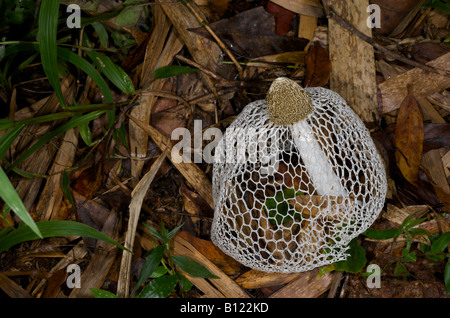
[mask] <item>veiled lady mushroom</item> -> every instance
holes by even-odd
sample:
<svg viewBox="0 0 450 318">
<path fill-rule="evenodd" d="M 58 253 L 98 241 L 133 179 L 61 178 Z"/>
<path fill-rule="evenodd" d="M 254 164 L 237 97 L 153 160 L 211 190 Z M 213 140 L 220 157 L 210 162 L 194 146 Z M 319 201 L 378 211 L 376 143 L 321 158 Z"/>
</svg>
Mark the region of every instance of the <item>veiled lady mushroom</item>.
<svg viewBox="0 0 450 318">
<path fill-rule="evenodd" d="M 303 88 L 289 78 L 279 78 L 272 83 L 265 100 L 256 101 L 247 105 L 230 126 L 217 146 L 213 171 L 213 192 L 215 212 L 210 239 L 223 251 L 248 267 L 269 272 L 300 272 L 346 259 L 349 242 L 369 227 L 378 216 L 383 206 L 387 187 L 384 166 L 367 129 L 359 118 L 339 95 L 325 88 Z"/>
</svg>

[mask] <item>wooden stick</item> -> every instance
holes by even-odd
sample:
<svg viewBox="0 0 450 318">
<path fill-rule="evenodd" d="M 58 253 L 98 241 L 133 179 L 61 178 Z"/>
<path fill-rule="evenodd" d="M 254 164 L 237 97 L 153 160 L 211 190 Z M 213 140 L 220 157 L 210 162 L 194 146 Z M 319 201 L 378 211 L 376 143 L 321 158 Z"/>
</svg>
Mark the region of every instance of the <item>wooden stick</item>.
<svg viewBox="0 0 450 318">
<path fill-rule="evenodd" d="M 368 43 L 381 52 L 397 60 L 409 65 L 420 68 L 427 71 L 436 73 L 445 76 L 450 77 L 450 72 L 448 71 L 438 69 L 431 66 L 420 63 L 407 58 L 393 51 L 392 51 L 377 43 L 371 38 L 358 30 L 351 24 L 343 18 L 334 12 L 332 8 L 328 4 L 329 0 L 324 0 L 324 7 L 327 13 L 328 18 L 332 19 L 344 28 L 364 41 Z"/>
<path fill-rule="evenodd" d="M 230 58 L 235 65 L 239 73 L 239 76 L 242 80 L 243 70 L 241 66 L 234 56 L 228 49 L 226 46 L 220 39 L 215 32 L 211 29 L 207 23 L 187 0 L 180 0 L 181 2 L 189 8 L 199 22 L 210 34 L 215 40 L 220 47 Z"/>
</svg>

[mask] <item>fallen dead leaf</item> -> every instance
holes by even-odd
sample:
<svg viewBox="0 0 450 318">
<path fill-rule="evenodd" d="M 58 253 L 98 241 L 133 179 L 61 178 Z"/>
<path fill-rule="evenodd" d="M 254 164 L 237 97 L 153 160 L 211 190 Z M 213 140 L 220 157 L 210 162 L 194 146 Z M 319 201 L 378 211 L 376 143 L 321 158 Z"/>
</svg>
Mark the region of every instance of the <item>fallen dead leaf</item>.
<svg viewBox="0 0 450 318">
<path fill-rule="evenodd" d="M 328 50 L 324 48 L 316 41 L 310 48 L 308 53 L 305 57 L 306 71 L 306 77 L 304 83 L 304 87 L 320 87 L 325 86 L 328 82 L 330 78 L 331 68 L 331 62 L 329 58 Z"/>
<path fill-rule="evenodd" d="M 396 152 L 395 150 L 396 163 L 406 180 L 413 184 L 417 183 L 418 170 L 421 162 L 424 136 L 423 119 L 417 102 L 412 92 L 412 87 L 408 87 L 408 94 L 401 104 L 397 118 L 397 123 L 395 133 L 395 140 Z"/>
</svg>

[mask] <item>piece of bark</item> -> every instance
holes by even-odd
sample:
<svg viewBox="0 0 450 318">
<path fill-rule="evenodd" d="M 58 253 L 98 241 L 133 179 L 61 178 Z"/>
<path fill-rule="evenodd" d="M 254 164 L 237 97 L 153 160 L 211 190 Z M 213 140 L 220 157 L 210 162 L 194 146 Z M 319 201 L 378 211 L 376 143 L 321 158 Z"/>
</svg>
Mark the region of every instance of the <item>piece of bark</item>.
<svg viewBox="0 0 450 318">
<path fill-rule="evenodd" d="M 239 272 L 242 269 L 243 265 L 238 262 L 231 257 L 227 255 L 212 243 L 211 241 L 198 238 L 185 231 L 181 231 L 177 234 L 181 237 L 192 244 L 198 251 L 210 260 L 217 266 L 225 273 L 229 276 L 232 276 Z"/>
<path fill-rule="evenodd" d="M 84 243 L 81 241 L 72 249 L 67 253 L 66 257 L 59 261 L 49 272 L 51 275 L 63 269 L 65 269 L 68 265 L 76 263 L 79 260 L 83 259 L 88 252 Z M 42 279 L 34 288 L 31 294 L 33 296 L 37 295 L 44 286 L 48 279 Z"/>
<path fill-rule="evenodd" d="M 442 158 L 440 154 L 440 149 L 433 149 L 423 154 L 422 159 L 422 164 L 428 171 L 433 182 L 438 186 L 445 192 L 450 192 L 450 188 L 445 173 L 443 165 Z"/>
<path fill-rule="evenodd" d="M 47 180 L 36 207 L 36 213 L 38 218 L 42 221 L 60 219 L 65 219 L 59 216 L 62 201 L 64 197 L 61 186 L 62 170 L 72 167 L 78 142 L 78 133 L 73 129 L 69 129 L 65 134 L 60 147 L 56 155 L 49 173 L 51 175 Z"/>
<path fill-rule="evenodd" d="M 309 42 L 307 46 L 304 49 L 306 52 L 311 45 L 311 42 L 314 36 L 318 21 L 318 18 L 305 15 L 300 15 L 299 19 L 298 36 L 300 38 L 304 38 L 308 40 L 309 40 Z"/>
<path fill-rule="evenodd" d="M 332 67 L 330 78 L 330 88 L 342 96 L 361 119 L 366 122 L 374 122 L 373 113 L 377 119 L 379 115 L 377 98 L 376 75 L 374 53 L 374 48 L 357 36 L 349 32 L 335 21 L 335 19 L 329 19 L 329 50 Z M 369 4 L 367 0 L 358 0 L 356 1 L 345 0 L 341 1 L 326 1 L 335 13 L 346 20 L 362 33 L 371 38 L 372 29 L 368 28 L 366 24 L 366 20 L 368 16 L 367 9 Z"/>
<path fill-rule="evenodd" d="M 410 70 L 383 82 L 378 85 L 382 100 L 382 113 L 385 114 L 398 109 L 407 94 L 407 85 L 413 85 L 414 94 L 416 98 L 424 97 L 441 91 L 449 87 L 450 87 L 450 81 L 448 77 L 432 72 L 428 72 L 419 68 L 414 68 Z M 445 71 L 450 71 L 450 52 L 428 63 L 426 65 Z"/>
<path fill-rule="evenodd" d="M 142 66 L 141 79 L 142 84 L 141 87 L 143 91 L 162 90 L 165 79 L 153 79 L 153 72 L 160 67 L 168 65 L 172 62 L 174 56 L 181 50 L 182 46 L 175 31 L 171 31 L 171 23 L 167 18 L 160 5 L 155 5 L 153 14 L 155 26 L 148 42 L 144 61 Z M 130 121 L 129 128 L 131 155 L 138 160 L 131 160 L 131 164 L 132 186 L 137 184 L 145 162 L 142 158 L 147 156 L 148 135 L 143 131 L 134 123 Z M 146 123 L 149 123 L 152 109 L 159 96 L 151 95 L 143 95 L 138 98 L 139 105 L 132 108 L 131 115 Z"/>
<path fill-rule="evenodd" d="M 297 278 L 302 274 L 298 273 L 288 273 L 290 274 L 282 273 L 270 273 L 264 272 L 257 270 L 251 270 L 239 276 L 235 281 L 244 288 L 251 289 L 281 285 L 287 284 Z"/>
<path fill-rule="evenodd" d="M 168 5 L 161 5 L 165 13 L 174 26 L 181 41 L 186 47 L 194 60 L 194 61 L 215 73 L 216 73 L 226 78 L 229 72 L 229 67 L 220 62 L 221 50 L 218 44 L 204 37 L 189 31 L 189 29 L 201 27 L 200 23 L 189 9 L 180 2 L 178 4 L 174 4 L 172 0 L 159 0 L 156 2 L 163 3 L 168 2 L 172 4 Z M 211 91 L 215 91 L 214 82 L 210 77 L 204 77 L 205 82 Z M 198 12 L 202 11 L 193 3 L 189 4 Z M 201 17 L 206 21 L 206 16 Z"/>
<path fill-rule="evenodd" d="M 107 275 L 109 270 L 113 264 L 117 253 L 118 248 L 115 246 L 107 242 L 99 240 L 94 253 L 91 258 L 88 265 L 82 273 L 80 278 L 81 282 L 81 288 L 74 288 L 68 298 L 94 298 L 89 288 L 101 288 Z M 116 212 L 113 210 L 104 224 L 102 232 L 117 241 L 119 225 L 119 218 Z M 128 253 L 126 250 L 124 253 Z"/>
<path fill-rule="evenodd" d="M 445 119 L 444 119 L 428 100 L 424 97 L 420 97 L 416 99 L 418 103 L 422 112 L 423 117 L 425 121 L 429 120 L 433 123 L 442 124 L 446 123 Z"/>
<path fill-rule="evenodd" d="M 125 238 L 125 248 L 132 250 L 134 245 L 134 241 L 140 213 L 143 201 L 153 180 L 163 161 L 165 160 L 167 148 L 158 158 L 154 163 L 151 168 L 143 177 L 135 187 L 132 193 L 132 198 L 129 207 L 130 214 L 128 224 L 128 226 Z M 128 299 L 130 290 L 129 290 L 131 274 L 132 258 L 132 253 L 124 252 L 122 256 L 117 291 L 117 296 Z"/>
<path fill-rule="evenodd" d="M 31 173 L 42 174 L 46 174 L 56 150 L 53 144 L 57 144 L 62 137 L 58 136 L 50 143 L 41 147 L 29 157 L 19 164 L 19 168 Z M 15 153 L 14 157 L 17 158 L 19 154 L 27 149 L 44 134 L 48 132 L 57 125 L 59 125 L 61 121 L 56 121 L 48 125 L 34 124 L 26 126 L 11 147 Z M 36 178 L 32 179 L 27 179 L 19 181 L 16 187 L 18 193 L 24 204 L 25 208 L 29 211 L 33 205 L 39 192 L 43 179 L 41 178 Z M 61 87 L 66 104 L 69 105 L 73 102 L 73 98 L 75 90 L 75 81 L 73 76 L 67 75 L 61 82 Z M 56 112 L 60 107 L 59 102 L 55 94 L 52 94 L 34 115 L 35 117 Z"/>
<path fill-rule="evenodd" d="M 248 298 L 250 297 L 244 289 L 243 289 L 233 280 L 222 271 L 212 262 L 195 248 L 192 244 L 177 234 L 173 239 L 173 255 L 179 255 L 187 257 L 203 265 L 214 275 L 218 277 L 218 279 L 209 279 L 193 277 L 186 273 L 182 272 L 192 283 L 204 293 L 206 297 L 213 298 Z"/>
<path fill-rule="evenodd" d="M 331 272 L 327 272 L 319 278 L 318 276 L 319 272 L 319 268 L 309 271 L 300 273 L 299 277 L 284 287 L 272 294 L 269 298 L 316 298 L 323 294 L 330 286 L 333 280 L 333 275 Z"/>
<path fill-rule="evenodd" d="M 31 298 L 31 296 L 19 285 L 12 280 L 7 276 L 1 272 L 0 273 L 0 289 L 2 289 L 9 297 L 14 298 Z"/>
<path fill-rule="evenodd" d="M 313 17 L 322 17 L 324 13 L 322 6 L 319 0 L 272 0 L 270 1 L 281 6 L 287 9 L 296 13 Z"/>
<path fill-rule="evenodd" d="M 169 147 L 167 157 L 204 200 L 208 203 L 210 207 L 214 209 L 214 204 L 212 196 L 212 185 L 210 181 L 204 173 L 195 163 L 189 162 L 176 162 L 172 159 L 171 150 L 173 146 L 172 141 L 153 127 L 131 116 L 128 117 L 152 138 L 159 148 L 163 150 Z"/>
</svg>

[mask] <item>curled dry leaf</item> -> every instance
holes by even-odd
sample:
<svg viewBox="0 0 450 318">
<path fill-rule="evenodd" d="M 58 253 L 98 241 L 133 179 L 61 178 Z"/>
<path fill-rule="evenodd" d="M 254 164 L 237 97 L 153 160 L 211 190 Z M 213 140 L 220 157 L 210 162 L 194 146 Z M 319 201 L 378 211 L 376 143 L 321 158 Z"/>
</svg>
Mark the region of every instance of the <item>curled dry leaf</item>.
<svg viewBox="0 0 450 318">
<path fill-rule="evenodd" d="M 396 163 L 406 180 L 415 185 L 417 181 L 419 167 L 421 162 L 424 136 L 423 118 L 416 100 L 413 95 L 411 85 L 408 88 L 408 94 L 401 104 L 398 114 L 394 140 L 396 149 L 395 153 Z"/>
</svg>

